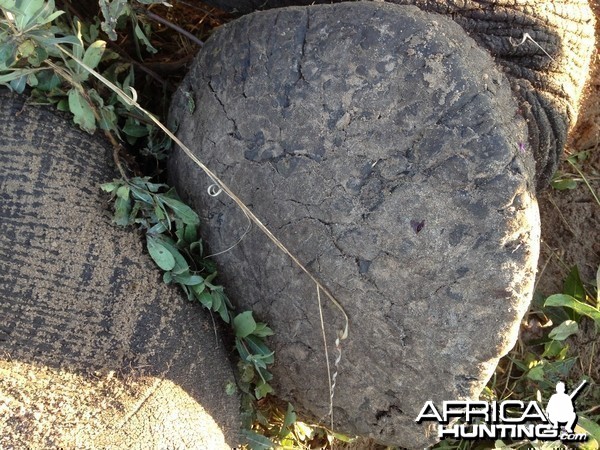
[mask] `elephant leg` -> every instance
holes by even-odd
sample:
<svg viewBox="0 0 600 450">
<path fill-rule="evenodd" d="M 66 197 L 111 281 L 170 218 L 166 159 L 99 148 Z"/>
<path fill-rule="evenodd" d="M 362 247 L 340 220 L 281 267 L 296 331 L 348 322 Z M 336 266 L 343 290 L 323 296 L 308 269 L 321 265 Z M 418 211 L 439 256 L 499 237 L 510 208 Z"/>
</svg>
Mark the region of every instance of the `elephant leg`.
<svg viewBox="0 0 600 450">
<path fill-rule="evenodd" d="M 115 177 L 110 148 L 104 141 L 74 128 L 71 120 L 48 109 L 24 105 L 25 98 L 0 90 L 0 318 L 0 449 L 19 448 L 147 448 L 229 449 L 238 445 L 240 422 L 238 397 L 225 395 L 226 385 L 235 381 L 224 345 L 215 341 L 212 318 L 199 306 L 186 301 L 178 290 L 165 285 L 149 256 L 142 254 L 140 238 L 133 232 L 115 227 L 107 210 L 107 198 L 102 195 L 98 185 Z"/>
<path fill-rule="evenodd" d="M 211 183 L 181 150 L 175 150 L 169 161 L 170 177 L 179 190 L 203 215 L 203 235 L 221 268 L 220 273 L 233 300 L 269 322 L 276 332 L 270 341 L 277 356 L 273 371 L 277 394 L 293 402 L 299 411 L 320 421 L 331 406 L 317 298 L 320 292 L 332 373 L 337 373 L 333 404 L 333 423 L 340 432 L 369 436 L 388 445 L 423 448 L 437 439 L 414 421 L 425 402 L 477 398 L 498 361 L 512 346 L 531 297 L 539 243 L 539 221 L 533 186 L 535 175 L 533 156 L 521 148 L 527 141 L 527 128 L 506 76 L 488 54 L 451 19 L 408 6 L 369 2 L 347 3 L 278 9 L 247 15 L 218 29 L 205 44 L 172 103 L 171 121 L 178 124 L 178 138 L 193 145 L 195 155 L 209 165 L 341 303 L 351 320 L 349 339 L 343 342 L 341 363 L 335 367 L 335 331 L 344 326 L 342 318 L 321 292 L 263 234 L 253 231 L 237 242 L 247 227 L 247 219 L 226 196 L 212 197 L 206 191 Z M 190 95 L 200 107 L 191 112 L 185 106 Z"/>
<path fill-rule="evenodd" d="M 474 39 L 494 57 L 497 64 L 505 70 L 514 93 L 520 101 L 519 113 L 524 116 L 528 123 L 530 148 L 536 160 L 537 188 L 543 188 L 548 184 L 555 171 L 567 139 L 568 132 L 576 121 L 581 93 L 589 75 L 590 59 L 595 47 L 594 27 L 595 18 L 587 0 L 527 1 L 505 0 L 452 0 L 448 1 L 430 0 L 389 0 L 395 4 L 415 5 L 424 10 L 450 16 Z"/>
<path fill-rule="evenodd" d="M 587 0 L 386 0 L 394 4 L 416 6 L 424 11 L 440 14 L 453 19 L 474 39 L 494 57 L 496 62 L 508 75 L 514 93 L 520 101 L 518 112 L 528 121 L 529 135 L 529 145 L 527 151 L 533 152 L 536 162 L 536 186 L 540 189 L 547 186 L 554 173 L 566 142 L 569 131 L 576 121 L 582 89 L 588 76 L 590 59 L 595 47 L 594 32 L 595 17 Z M 255 10 L 316 3 L 336 3 L 340 0 L 205 0 L 210 4 L 235 13 L 247 13 Z"/>
</svg>

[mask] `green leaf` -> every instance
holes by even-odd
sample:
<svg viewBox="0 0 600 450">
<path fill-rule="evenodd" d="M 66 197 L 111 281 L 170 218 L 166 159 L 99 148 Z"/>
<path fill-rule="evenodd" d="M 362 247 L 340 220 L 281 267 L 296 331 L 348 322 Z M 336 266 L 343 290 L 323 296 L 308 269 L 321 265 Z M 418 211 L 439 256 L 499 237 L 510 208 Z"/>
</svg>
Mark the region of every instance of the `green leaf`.
<svg viewBox="0 0 600 450">
<path fill-rule="evenodd" d="M 117 116 L 112 105 L 111 105 L 100 108 L 100 121 L 99 125 L 102 130 L 108 130 L 117 131 Z"/>
<path fill-rule="evenodd" d="M 543 359 L 544 358 L 565 357 L 560 353 L 566 353 L 566 350 L 568 350 L 568 346 L 557 340 L 552 340 L 544 344 L 544 351 L 542 355 Z"/>
<path fill-rule="evenodd" d="M 74 115 L 74 122 L 87 132 L 92 133 L 96 130 L 95 121 L 95 117 L 91 105 L 83 97 L 77 89 L 73 88 L 70 89 L 68 94 L 69 108 Z"/>
<path fill-rule="evenodd" d="M 33 40 L 34 39 L 46 47 L 53 46 L 61 44 L 69 44 L 79 48 L 81 47 L 81 42 L 74 36 L 68 36 L 49 38 L 45 39 L 33 36 Z"/>
<path fill-rule="evenodd" d="M 581 280 L 577 266 L 574 266 L 565 280 L 563 288 L 563 293 L 571 296 L 580 301 L 585 301 L 585 289 Z"/>
<path fill-rule="evenodd" d="M 160 268 L 166 271 L 172 270 L 175 266 L 175 258 L 171 253 L 162 243 L 157 241 L 153 236 L 147 235 L 147 248 L 149 253 L 152 258 Z"/>
<path fill-rule="evenodd" d="M 286 412 L 279 436 L 284 437 L 289 432 L 288 428 L 292 426 L 296 422 L 297 418 L 296 414 L 292 405 L 288 403 Z"/>
<path fill-rule="evenodd" d="M 21 78 L 25 78 L 25 74 L 29 73 L 24 70 L 18 69 L 14 69 L 7 73 L 0 75 L 0 83 L 5 84 L 11 82 L 16 79 Z"/>
<path fill-rule="evenodd" d="M 597 446 L 600 442 L 600 425 L 597 423 L 579 414 L 578 419 L 578 426 L 582 427 L 588 434 L 589 432 L 590 437 L 596 441 L 596 448 L 598 448 Z"/>
<path fill-rule="evenodd" d="M 351 437 L 340 433 L 332 432 L 334 431 L 329 431 L 334 438 L 340 441 L 347 443 L 351 443 L 355 441 L 356 439 L 355 437 Z"/>
<path fill-rule="evenodd" d="M 255 371 L 253 365 L 243 362 L 240 361 L 238 364 L 238 368 L 239 370 L 238 372 L 240 377 L 240 381 L 244 383 L 250 383 L 253 379 L 255 375 Z"/>
<path fill-rule="evenodd" d="M 545 376 L 544 373 L 544 366 L 543 364 L 539 364 L 532 368 L 527 372 L 527 378 L 528 378 L 535 381 L 543 381 Z"/>
<path fill-rule="evenodd" d="M 208 291 L 205 290 L 205 284 L 199 284 L 201 285 L 196 285 L 192 287 L 195 296 L 198 300 L 204 307 L 208 309 L 212 309 L 212 304 L 213 298 Z"/>
<path fill-rule="evenodd" d="M 165 222 L 170 223 L 171 219 L 169 218 L 167 219 L 168 215 L 163 205 L 160 202 L 154 206 L 154 215 L 156 216 L 156 220 L 167 221 Z"/>
<path fill-rule="evenodd" d="M 208 287 L 209 287 L 212 289 L 216 289 L 217 287 L 211 284 L 218 274 L 217 272 L 214 272 L 205 277 L 205 281 Z"/>
<path fill-rule="evenodd" d="M 35 45 L 31 40 L 27 39 L 19 45 L 17 52 L 24 58 L 27 58 L 33 54 L 35 50 Z"/>
<path fill-rule="evenodd" d="M 126 199 L 117 196 L 115 203 L 115 215 L 114 220 L 117 225 L 124 226 L 129 225 L 130 222 L 131 202 L 128 198 Z"/>
<path fill-rule="evenodd" d="M 38 84 L 38 80 L 36 75 L 34 74 L 36 73 L 30 73 L 27 77 L 27 84 L 32 87 L 36 87 Z"/>
<path fill-rule="evenodd" d="M 263 337 L 270 336 L 274 334 L 273 330 L 264 323 L 260 322 L 259 324 L 258 322 L 256 328 L 252 334 L 259 337 Z"/>
<path fill-rule="evenodd" d="M 42 63 L 48 56 L 48 52 L 42 47 L 36 47 L 32 55 L 28 57 L 28 61 L 31 65 L 35 67 L 39 67 Z M 48 71 L 43 71 L 46 72 L 50 72 Z M 48 90 L 50 89 L 45 89 Z"/>
<path fill-rule="evenodd" d="M 274 363 L 274 354 L 264 342 L 263 339 L 258 337 L 254 335 L 250 335 L 244 338 L 243 337 L 246 346 L 252 354 L 260 356 L 264 362 L 268 365 Z"/>
<path fill-rule="evenodd" d="M 0 7 L 10 11 L 15 11 L 16 7 L 15 5 L 16 1 L 14 0 L 0 0 Z"/>
<path fill-rule="evenodd" d="M 47 92 L 60 86 L 60 80 L 53 71 L 47 70 L 44 70 L 37 72 L 38 84 L 37 88 L 45 92 Z"/>
<path fill-rule="evenodd" d="M 576 334 L 580 330 L 576 321 L 570 320 L 566 320 L 557 327 L 551 330 L 548 336 L 551 340 L 552 339 L 559 341 L 563 341 L 572 335 Z"/>
<path fill-rule="evenodd" d="M 42 25 L 53 22 L 54 20 L 66 12 L 60 10 L 56 11 L 49 15 L 43 18 L 42 18 L 38 21 L 38 25 Z"/>
<path fill-rule="evenodd" d="M 27 76 L 21 76 L 21 77 L 14 79 L 10 81 L 10 87 L 16 92 L 20 94 L 24 92 L 26 86 Z"/>
<path fill-rule="evenodd" d="M 137 22 L 134 28 L 135 36 L 142 42 L 143 42 L 148 52 L 153 53 L 157 53 L 157 50 L 153 47 L 143 31 Z"/>
<path fill-rule="evenodd" d="M 128 120 L 124 126 L 123 125 L 122 131 L 129 136 L 137 138 L 147 136 L 149 133 L 147 125 L 142 125 L 138 124 L 131 120 Z"/>
<path fill-rule="evenodd" d="M 267 383 L 261 383 L 255 387 L 255 395 L 257 399 L 260 399 L 265 397 L 269 394 L 274 392 L 274 389 Z"/>
<path fill-rule="evenodd" d="M 242 361 L 247 362 L 250 356 L 250 354 L 242 338 L 236 337 L 235 340 L 235 345 L 238 352 Z"/>
<path fill-rule="evenodd" d="M 146 192 L 145 188 L 141 188 L 134 186 L 132 186 L 132 191 L 134 198 L 138 199 L 149 205 L 153 205 L 153 196 L 147 192 Z M 133 179 L 131 183 L 134 183 Z"/>
<path fill-rule="evenodd" d="M 198 235 L 197 226 L 195 225 L 187 224 L 184 228 L 183 235 L 183 239 L 186 243 L 190 244 L 194 243 L 198 241 Z"/>
<path fill-rule="evenodd" d="M 61 99 L 57 104 L 57 109 L 60 111 L 66 112 L 69 111 L 68 100 L 69 99 Z"/>
<path fill-rule="evenodd" d="M 147 190 L 152 193 L 157 193 L 160 189 L 169 187 L 165 184 L 161 183 L 152 183 L 149 181 L 150 177 L 146 177 L 142 178 L 137 177 L 133 179 L 132 178 L 132 182 L 137 185 L 141 188 Z"/>
<path fill-rule="evenodd" d="M 232 396 L 238 393 L 238 388 L 236 383 L 232 381 L 230 381 L 226 384 L 225 391 L 226 395 L 228 396 Z"/>
<path fill-rule="evenodd" d="M 262 375 L 261 370 L 263 370 L 267 368 L 267 364 L 264 360 L 264 358 L 259 355 L 254 355 L 250 354 L 247 360 L 252 363 L 259 374 L 260 375 Z M 266 381 L 266 378 L 265 380 L 262 381 Z"/>
<path fill-rule="evenodd" d="M 226 302 L 222 302 L 221 306 L 220 307 L 217 312 L 218 312 L 222 320 L 226 323 L 230 323 L 230 315 Z"/>
<path fill-rule="evenodd" d="M 162 222 L 157 223 L 154 225 L 149 229 L 148 229 L 147 233 L 150 234 L 156 235 L 164 233 L 168 229 L 166 224 L 165 223 L 161 221 Z"/>
<path fill-rule="evenodd" d="M 201 276 L 197 275 L 193 275 L 188 272 L 189 273 L 179 274 L 174 276 L 173 279 L 177 282 L 184 285 L 189 286 L 194 286 L 203 283 L 203 279 Z"/>
<path fill-rule="evenodd" d="M 191 225 L 195 226 L 199 225 L 200 221 L 198 216 L 190 207 L 186 205 L 182 202 L 176 199 L 170 197 L 164 196 L 160 196 L 160 200 L 170 208 L 175 214 L 178 217 L 187 225 Z"/>
<path fill-rule="evenodd" d="M 555 307 L 566 307 L 573 310 L 579 314 L 587 316 L 594 320 L 598 324 L 600 324 L 600 310 L 589 305 L 581 302 L 569 295 L 563 294 L 555 294 L 547 298 L 544 307 L 554 306 Z"/>
<path fill-rule="evenodd" d="M 130 194 L 130 190 L 129 186 L 125 185 L 121 185 L 117 190 L 116 192 L 116 196 L 123 199 L 129 199 Z"/>
<path fill-rule="evenodd" d="M 206 285 L 203 283 L 199 285 L 194 285 L 192 288 L 193 292 L 198 296 L 202 294 L 205 290 L 206 289 Z"/>
<path fill-rule="evenodd" d="M 36 10 L 35 10 L 34 14 L 29 16 L 26 22 L 27 27 L 29 32 L 34 29 L 39 27 L 44 24 L 48 23 L 48 17 L 51 17 L 54 13 L 55 7 L 54 0 L 49 0 L 46 2 L 42 2 L 42 7 Z"/>
<path fill-rule="evenodd" d="M 212 291 L 211 294 L 213 298 L 213 303 L 212 308 L 214 311 L 218 311 L 222 306 L 224 303 L 222 296 L 222 294 L 218 291 Z"/>
<path fill-rule="evenodd" d="M 102 30 L 106 32 L 109 37 L 113 41 L 117 39 L 117 35 L 115 31 L 118 19 L 123 15 L 129 14 L 129 8 L 127 0 L 113 0 L 109 2 L 109 0 L 99 0 L 99 4 L 105 20 L 101 24 Z"/>
<path fill-rule="evenodd" d="M 16 59 L 16 55 L 17 47 L 16 43 L 11 41 L 0 44 L 0 70 L 5 69 L 11 66 L 15 63 Z"/>
<path fill-rule="evenodd" d="M 544 365 L 544 372 L 546 376 L 546 380 L 553 380 L 554 378 L 561 379 L 566 378 L 577 360 L 577 357 L 570 358 L 566 358 L 562 360 L 547 362 Z"/>
<path fill-rule="evenodd" d="M 16 8 L 21 14 L 16 17 L 15 23 L 17 27 L 22 31 L 26 26 L 35 16 L 37 12 L 41 10 L 44 6 L 44 0 L 23 0 L 16 3 Z"/>
<path fill-rule="evenodd" d="M 115 180 L 115 181 L 107 183 L 100 185 L 100 188 L 104 191 L 111 194 L 117 190 L 122 184 L 123 183 L 119 180 Z"/>
<path fill-rule="evenodd" d="M 87 89 L 86 92 L 88 96 L 92 103 L 93 104 L 100 108 L 105 106 L 104 105 L 104 100 L 100 95 L 95 89 Z"/>
<path fill-rule="evenodd" d="M 576 188 L 578 184 L 576 180 L 570 179 L 557 179 L 552 181 L 552 186 L 554 189 L 561 190 L 571 190 Z"/>
<path fill-rule="evenodd" d="M 181 274 L 189 270 L 189 266 L 186 260 L 183 256 L 170 238 L 163 236 L 159 236 L 161 237 L 156 237 L 156 240 L 169 251 L 175 260 L 175 266 L 173 269 L 174 274 Z"/>
<path fill-rule="evenodd" d="M 252 311 L 246 311 L 239 314 L 233 319 L 233 326 L 236 336 L 242 338 L 247 337 L 255 331 L 257 325 L 252 315 Z"/>
<path fill-rule="evenodd" d="M 251 430 L 243 429 L 242 428 L 241 433 L 244 442 L 250 450 L 270 450 L 275 449 L 275 444 L 271 440 L 266 437 L 259 434 Z"/>
<path fill-rule="evenodd" d="M 101 60 L 105 50 L 106 46 L 106 41 L 98 40 L 91 44 L 87 49 L 83 57 L 83 63 L 87 65 L 90 69 L 95 69 Z"/>
</svg>

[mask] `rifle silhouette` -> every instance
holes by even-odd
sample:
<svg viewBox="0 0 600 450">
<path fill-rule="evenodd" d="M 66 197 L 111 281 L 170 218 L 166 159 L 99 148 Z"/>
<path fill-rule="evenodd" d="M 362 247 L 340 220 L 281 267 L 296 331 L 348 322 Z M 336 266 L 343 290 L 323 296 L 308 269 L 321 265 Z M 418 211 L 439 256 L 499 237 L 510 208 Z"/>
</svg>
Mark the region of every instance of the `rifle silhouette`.
<svg viewBox="0 0 600 450">
<path fill-rule="evenodd" d="M 573 401 L 574 398 L 579 392 L 587 382 L 587 380 L 583 380 L 581 384 L 574 390 L 569 395 L 570 399 L 572 399 Z"/>
</svg>

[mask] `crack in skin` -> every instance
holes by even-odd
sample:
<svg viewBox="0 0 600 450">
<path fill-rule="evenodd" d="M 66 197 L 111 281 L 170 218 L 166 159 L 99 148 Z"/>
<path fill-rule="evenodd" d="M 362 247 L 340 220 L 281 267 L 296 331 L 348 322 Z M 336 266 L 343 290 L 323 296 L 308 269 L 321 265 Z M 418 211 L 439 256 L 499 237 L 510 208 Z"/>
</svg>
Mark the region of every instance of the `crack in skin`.
<svg viewBox="0 0 600 450">
<path fill-rule="evenodd" d="M 240 135 L 238 129 L 235 119 L 229 116 L 225 104 L 222 100 L 217 92 L 214 88 L 212 84 L 212 80 L 207 80 L 206 87 L 207 85 L 210 91 L 221 107 L 226 118 L 233 126 L 234 132 L 230 135 L 236 139 L 240 139 Z"/>
<path fill-rule="evenodd" d="M 297 65 L 298 78 L 294 84 L 294 86 L 301 80 L 305 80 L 302 70 L 302 63 L 304 59 L 306 51 L 306 39 L 308 32 L 310 28 L 310 10 L 306 8 L 306 21 L 304 27 L 304 32 L 302 38 L 301 50 L 299 59 Z"/>
</svg>

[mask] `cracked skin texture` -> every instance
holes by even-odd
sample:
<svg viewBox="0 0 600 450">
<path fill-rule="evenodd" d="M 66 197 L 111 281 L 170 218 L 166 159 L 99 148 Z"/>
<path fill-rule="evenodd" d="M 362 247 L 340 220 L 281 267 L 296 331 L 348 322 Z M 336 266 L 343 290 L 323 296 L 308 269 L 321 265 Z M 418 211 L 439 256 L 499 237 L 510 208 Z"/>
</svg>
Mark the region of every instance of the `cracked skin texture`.
<svg viewBox="0 0 600 450">
<path fill-rule="evenodd" d="M 143 255 L 139 235 L 112 225 L 107 198 L 101 194 L 98 185 L 115 177 L 109 145 L 73 128 L 71 119 L 38 107 L 24 105 L 23 98 L 0 91 L 0 224 L 0 318 L 0 449 L 40 448 L 91 449 L 214 449 L 235 447 L 240 424 L 238 397 L 225 395 L 226 384 L 234 379 L 224 346 L 217 338 L 211 318 L 198 306 L 186 302 L 177 290 L 162 284 L 159 272 L 147 255 Z"/>
<path fill-rule="evenodd" d="M 412 7 L 375 3 L 347 3 L 266 11 L 245 16 L 217 30 L 201 52 L 174 99 L 171 120 L 183 142 L 187 143 L 230 187 L 339 300 L 350 317 L 350 336 L 344 343 L 334 399 L 335 428 L 341 432 L 369 436 L 382 443 L 417 449 L 436 441 L 426 427 L 413 422 L 426 400 L 477 398 L 499 360 L 515 343 L 519 322 L 530 301 L 538 252 L 539 220 L 534 195 L 535 161 L 521 144 L 527 143 L 527 123 L 520 115 L 508 81 L 491 59 L 454 21 Z M 195 205 L 203 218 L 205 239 L 217 257 L 229 296 L 243 308 L 251 308 L 275 329 L 271 344 L 277 355 L 273 371 L 277 393 L 311 417 L 323 420 L 329 408 L 329 392 L 315 285 L 255 228 L 238 243 L 249 222 L 226 196 L 208 197 L 207 187 L 212 183 L 177 149 L 170 160 L 170 176 L 181 194 Z M 343 323 L 336 309 L 324 300 L 323 311 L 332 365 L 335 353 L 332 343 Z M 189 95 L 198 107 L 190 111 Z"/>
<path fill-rule="evenodd" d="M 588 0 L 385 0 L 396 4 L 417 6 L 424 11 L 441 14 L 454 20 L 483 48 L 489 51 L 497 65 L 507 74 L 521 111 L 527 120 L 529 130 L 529 144 L 536 158 L 536 184 L 539 189 L 546 187 L 556 169 L 570 129 L 576 124 L 581 93 L 588 77 L 591 57 L 595 47 L 594 30 L 595 19 Z M 205 0 L 205 2 L 235 13 L 246 13 L 261 9 L 318 3 L 335 3 L 341 0 Z M 528 33 L 540 46 L 530 41 L 518 45 Z"/>
</svg>

